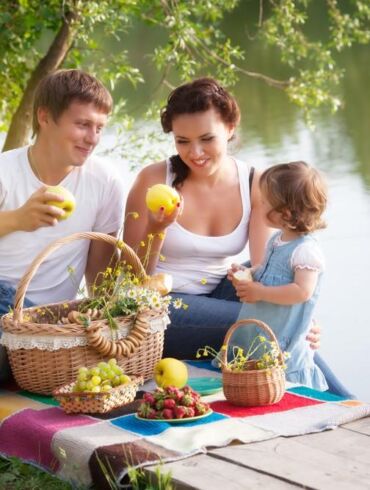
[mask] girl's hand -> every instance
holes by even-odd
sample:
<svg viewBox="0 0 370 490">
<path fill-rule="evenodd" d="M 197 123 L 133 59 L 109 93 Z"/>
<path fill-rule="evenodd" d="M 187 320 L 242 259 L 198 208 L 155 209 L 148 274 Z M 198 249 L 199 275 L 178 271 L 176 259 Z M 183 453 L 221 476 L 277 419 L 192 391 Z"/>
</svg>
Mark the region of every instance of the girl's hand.
<svg viewBox="0 0 370 490">
<path fill-rule="evenodd" d="M 242 302 L 252 303 L 256 303 L 257 301 L 261 301 L 263 298 L 263 294 L 265 287 L 264 285 L 258 282 L 248 281 L 239 281 L 234 285 L 235 287 L 237 296 L 239 297 Z"/>
<path fill-rule="evenodd" d="M 181 214 L 183 210 L 184 201 L 181 195 L 181 199 L 178 204 L 170 214 L 166 215 L 164 208 L 160 208 L 160 210 L 156 213 L 150 212 L 148 209 L 148 227 L 151 232 L 158 233 L 165 231 L 167 227 L 174 223 Z"/>
<path fill-rule="evenodd" d="M 230 268 L 227 271 L 227 277 L 231 282 L 233 279 L 234 273 L 238 271 L 239 270 L 244 270 L 247 268 L 244 266 L 239 264 L 233 263 L 232 263 Z"/>
</svg>

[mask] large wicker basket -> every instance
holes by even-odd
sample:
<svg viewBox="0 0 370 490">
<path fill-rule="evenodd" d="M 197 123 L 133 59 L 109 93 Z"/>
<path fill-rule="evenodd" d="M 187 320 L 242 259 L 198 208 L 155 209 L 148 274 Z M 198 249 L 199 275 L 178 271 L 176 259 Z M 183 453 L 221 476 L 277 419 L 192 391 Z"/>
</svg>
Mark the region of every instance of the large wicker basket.
<svg viewBox="0 0 370 490">
<path fill-rule="evenodd" d="M 93 320 L 88 327 L 76 323 L 66 324 L 50 324 L 50 318 L 65 316 L 80 305 L 80 300 L 22 309 L 28 285 L 41 264 L 48 255 L 62 246 L 76 240 L 85 239 L 102 241 L 119 247 L 122 257 L 132 265 L 134 273 L 140 277 L 147 277 L 139 259 L 132 249 L 122 242 L 111 236 L 100 233 L 86 232 L 71 235 L 53 242 L 36 257 L 19 283 L 15 299 L 14 313 L 2 316 L 3 332 L 1 342 L 5 345 L 14 377 L 19 386 L 26 390 L 41 394 L 51 394 L 53 390 L 74 380 L 80 366 L 92 367 L 101 361 L 114 357 L 125 373 L 142 376 L 146 380 L 152 378 L 154 366 L 162 356 L 165 327 L 169 321 L 166 312 L 145 311 L 136 315 L 116 317 L 118 329 L 113 340 L 111 330 L 106 320 Z"/>
<path fill-rule="evenodd" d="M 271 328 L 264 322 L 254 319 L 241 320 L 232 325 L 225 336 L 221 359 L 223 386 L 224 394 L 227 400 L 234 405 L 245 406 L 256 406 L 274 404 L 281 400 L 285 391 L 285 375 L 283 367 L 284 362 L 283 355 L 280 349 L 279 344 Z M 240 327 L 250 324 L 258 326 L 268 334 L 271 340 L 275 341 L 279 351 L 279 366 L 266 369 L 254 369 L 256 361 L 248 361 L 248 369 L 241 372 L 237 372 L 233 371 L 227 367 L 227 361 L 228 345 L 231 337 L 236 330 Z"/>
</svg>

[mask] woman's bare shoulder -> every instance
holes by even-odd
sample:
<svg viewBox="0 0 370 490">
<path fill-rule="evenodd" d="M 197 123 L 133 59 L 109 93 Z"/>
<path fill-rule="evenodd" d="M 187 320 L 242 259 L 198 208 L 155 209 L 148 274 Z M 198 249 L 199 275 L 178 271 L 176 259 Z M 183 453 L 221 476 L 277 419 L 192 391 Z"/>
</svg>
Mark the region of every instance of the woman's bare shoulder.
<svg viewBox="0 0 370 490">
<path fill-rule="evenodd" d="M 150 164 L 142 169 L 139 173 L 137 177 L 137 181 L 151 185 L 157 183 L 164 183 L 166 180 L 166 161 L 156 162 L 157 163 Z"/>
</svg>

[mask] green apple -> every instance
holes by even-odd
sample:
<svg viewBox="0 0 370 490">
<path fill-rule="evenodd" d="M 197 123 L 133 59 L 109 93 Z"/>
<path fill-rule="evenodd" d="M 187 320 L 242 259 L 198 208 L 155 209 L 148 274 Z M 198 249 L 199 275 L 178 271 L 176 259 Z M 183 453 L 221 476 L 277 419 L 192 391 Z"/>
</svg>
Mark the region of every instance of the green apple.
<svg viewBox="0 0 370 490">
<path fill-rule="evenodd" d="M 155 213 L 159 211 L 161 207 L 164 209 L 164 213 L 167 215 L 171 214 L 180 201 L 180 196 L 178 192 L 173 188 L 165 184 L 156 184 L 148 189 L 146 195 L 146 204 L 149 210 Z"/>
<path fill-rule="evenodd" d="M 154 370 L 154 378 L 156 383 L 158 387 L 166 388 L 168 386 L 174 386 L 178 388 L 181 388 L 186 385 L 188 378 L 188 370 L 186 365 L 182 362 L 174 358 L 163 358 L 155 365 Z"/>
<path fill-rule="evenodd" d="M 62 196 L 65 199 L 62 201 L 48 201 L 47 204 L 63 209 L 65 214 L 58 220 L 64 220 L 68 218 L 73 212 L 76 206 L 75 198 L 72 193 L 61 185 L 55 186 L 47 186 L 47 192 L 48 192 Z"/>
</svg>

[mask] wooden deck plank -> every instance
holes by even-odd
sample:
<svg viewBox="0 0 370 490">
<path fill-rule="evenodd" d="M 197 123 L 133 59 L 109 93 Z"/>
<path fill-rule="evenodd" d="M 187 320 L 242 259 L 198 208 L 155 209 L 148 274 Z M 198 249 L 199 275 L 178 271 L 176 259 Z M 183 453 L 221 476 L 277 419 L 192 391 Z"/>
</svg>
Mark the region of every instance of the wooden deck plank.
<svg viewBox="0 0 370 490">
<path fill-rule="evenodd" d="M 279 476 L 297 484 L 319 489 L 335 488 L 337 490 L 359 489 L 363 488 L 369 490 L 370 486 L 370 445 L 367 435 L 362 434 L 339 428 L 336 430 L 296 437 L 286 438 L 279 438 L 251 444 L 228 447 L 213 450 L 208 454 L 266 472 L 271 475 Z"/>
<path fill-rule="evenodd" d="M 370 435 L 370 417 L 367 417 L 341 426 L 342 428 L 368 435 Z"/>
<path fill-rule="evenodd" d="M 163 468 L 163 472 L 171 471 L 172 477 L 176 490 L 228 490 L 263 489 L 275 490 L 294 489 L 298 487 L 294 484 L 290 484 L 277 478 L 246 468 L 230 462 L 221 460 L 202 454 L 181 461 L 165 464 Z M 155 466 L 145 468 L 145 471 L 154 474 Z"/>
</svg>

